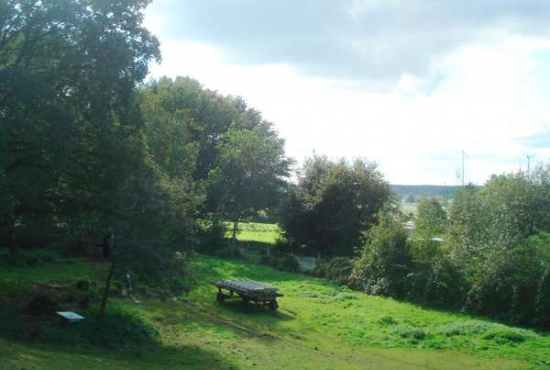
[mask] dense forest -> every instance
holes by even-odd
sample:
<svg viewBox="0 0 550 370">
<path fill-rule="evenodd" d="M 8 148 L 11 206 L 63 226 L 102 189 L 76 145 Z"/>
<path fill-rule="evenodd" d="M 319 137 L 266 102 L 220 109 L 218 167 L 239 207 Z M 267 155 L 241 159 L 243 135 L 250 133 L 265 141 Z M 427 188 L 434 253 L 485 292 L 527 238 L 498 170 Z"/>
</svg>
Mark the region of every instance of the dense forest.
<svg viewBox="0 0 550 370">
<path fill-rule="evenodd" d="M 185 259 L 194 252 L 240 258 L 236 242 L 240 222 L 263 213 L 278 219 L 282 232 L 266 263 L 283 258 L 283 268 L 295 269 L 294 254 L 321 257 L 316 274 L 367 293 L 471 312 L 519 324 L 550 328 L 550 169 L 544 166 L 529 174 L 520 172 L 494 176 L 481 187 L 391 187 L 376 165 L 363 159 L 333 161 L 321 155 L 310 156 L 296 172 L 296 182 L 289 182 L 294 163 L 285 153 L 285 143 L 271 123 L 239 97 L 224 95 L 208 89 L 190 77 L 147 79 L 149 62 L 160 59 L 159 42 L 142 24 L 146 0 L 9 1 L 0 3 L 0 246 L 10 250 L 6 258 L 15 265 L 24 248 L 50 248 L 84 256 L 87 245 L 98 246 L 109 263 L 100 309 L 107 305 L 111 283 L 131 271 L 141 283 L 176 295 L 194 288 Z M 398 199 L 405 194 L 454 198 L 447 210 L 435 199 L 423 199 L 415 220 L 417 228 L 412 236 L 404 229 Z"/>
</svg>

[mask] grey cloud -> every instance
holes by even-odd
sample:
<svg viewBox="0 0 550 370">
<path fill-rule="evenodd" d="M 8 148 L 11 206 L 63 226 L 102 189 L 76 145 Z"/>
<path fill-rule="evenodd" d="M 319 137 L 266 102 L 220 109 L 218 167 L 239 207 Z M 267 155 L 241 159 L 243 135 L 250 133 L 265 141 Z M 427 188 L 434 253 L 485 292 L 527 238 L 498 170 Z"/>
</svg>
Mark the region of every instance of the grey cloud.
<svg viewBox="0 0 550 370">
<path fill-rule="evenodd" d="M 403 72 L 423 76 L 429 72 L 431 63 L 455 48 L 482 35 L 486 31 L 494 29 L 525 35 L 550 35 L 550 1 L 540 0 L 312 0 L 156 0 L 149 11 L 162 23 L 160 38 L 182 39 L 211 44 L 222 49 L 226 59 L 233 63 L 247 64 L 290 63 L 304 73 L 333 78 L 381 80 L 398 78 Z"/>
</svg>

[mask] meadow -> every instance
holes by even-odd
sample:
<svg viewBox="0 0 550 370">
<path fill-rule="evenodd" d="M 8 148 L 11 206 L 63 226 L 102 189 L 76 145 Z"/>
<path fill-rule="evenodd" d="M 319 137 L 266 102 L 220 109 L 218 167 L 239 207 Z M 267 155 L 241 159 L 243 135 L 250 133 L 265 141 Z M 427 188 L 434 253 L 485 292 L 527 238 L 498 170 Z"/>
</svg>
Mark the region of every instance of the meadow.
<svg viewBox="0 0 550 370">
<path fill-rule="evenodd" d="M 507 326 L 489 320 L 456 313 L 429 309 L 391 299 L 365 295 L 310 276 L 283 272 L 248 262 L 198 255 L 191 262 L 197 276 L 198 286 L 187 296 L 165 301 L 151 298 L 138 301 L 116 298 L 111 305 L 142 315 L 159 330 L 160 340 L 156 344 L 123 348 L 108 348 L 92 347 L 78 342 L 56 343 L 27 340 L 15 341 L 0 333 L 0 369 L 75 369 L 75 363 L 79 368 L 94 369 L 282 369 L 501 369 L 550 369 L 550 336 L 532 330 Z M 79 259 L 63 259 L 31 267 L 27 266 L 4 268 L 0 271 L 1 297 L 6 298 L 7 287 L 17 284 L 20 290 L 27 285 L 29 292 L 36 283 L 61 285 L 74 280 L 75 274 L 98 280 L 105 272 L 104 265 Z M 255 307 L 246 314 L 236 301 L 217 304 L 215 298 L 216 290 L 212 283 L 220 278 L 254 279 L 275 284 L 285 296 L 279 299 L 279 316 L 273 317 L 264 307 Z"/>
<path fill-rule="evenodd" d="M 243 222 L 239 224 L 239 230 L 237 236 L 237 240 L 243 242 L 252 242 L 267 243 L 274 244 L 280 233 L 279 227 L 275 224 L 271 224 L 252 222 Z M 226 235 L 229 239 L 231 233 L 229 230 L 228 230 Z M 225 224 L 229 228 L 231 227 L 230 223 Z"/>
</svg>

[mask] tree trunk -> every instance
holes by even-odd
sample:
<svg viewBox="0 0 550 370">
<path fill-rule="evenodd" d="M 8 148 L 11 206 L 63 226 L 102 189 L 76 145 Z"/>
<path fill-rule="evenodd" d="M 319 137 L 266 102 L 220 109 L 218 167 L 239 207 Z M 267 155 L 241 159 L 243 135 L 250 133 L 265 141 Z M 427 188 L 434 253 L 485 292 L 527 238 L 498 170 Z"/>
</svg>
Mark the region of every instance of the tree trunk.
<svg viewBox="0 0 550 370">
<path fill-rule="evenodd" d="M 109 295 L 112 278 L 113 278 L 116 267 L 116 263 L 113 261 L 110 268 L 105 285 L 104 289 L 101 303 L 100 308 L 100 317 L 104 316 L 106 306 Z"/>
<path fill-rule="evenodd" d="M 232 238 L 230 248 L 230 254 L 231 258 L 233 258 L 235 254 L 236 244 L 236 237 L 238 229 L 239 218 L 237 215 L 233 221 L 233 223 Z"/>
</svg>

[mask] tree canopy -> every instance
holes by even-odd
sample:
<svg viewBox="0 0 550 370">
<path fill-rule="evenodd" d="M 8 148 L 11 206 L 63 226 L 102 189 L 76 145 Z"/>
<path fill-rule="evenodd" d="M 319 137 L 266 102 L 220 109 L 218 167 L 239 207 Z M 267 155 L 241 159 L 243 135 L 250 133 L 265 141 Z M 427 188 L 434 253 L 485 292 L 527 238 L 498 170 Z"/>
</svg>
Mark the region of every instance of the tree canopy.
<svg viewBox="0 0 550 370">
<path fill-rule="evenodd" d="M 375 164 L 358 159 L 351 163 L 342 160 L 334 162 L 323 156 L 315 156 L 306 160 L 298 178 L 298 184 L 290 190 L 281 217 L 281 225 L 286 239 L 291 246 L 302 250 L 302 252 L 327 256 L 351 256 L 361 244 L 363 233 L 376 223 L 377 212 L 392 198 L 389 186 Z"/>
</svg>

